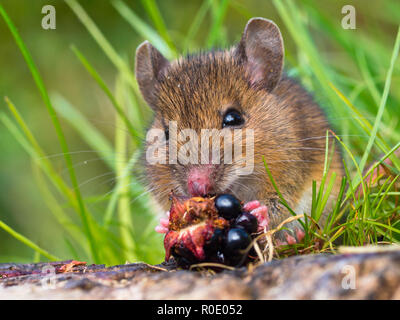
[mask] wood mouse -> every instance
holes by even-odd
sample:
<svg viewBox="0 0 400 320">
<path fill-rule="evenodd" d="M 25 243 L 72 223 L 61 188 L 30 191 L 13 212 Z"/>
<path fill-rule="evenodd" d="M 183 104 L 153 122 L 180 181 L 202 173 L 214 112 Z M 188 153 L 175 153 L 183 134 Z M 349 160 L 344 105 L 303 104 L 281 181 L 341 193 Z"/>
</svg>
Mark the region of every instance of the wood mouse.
<svg viewBox="0 0 400 320">
<path fill-rule="evenodd" d="M 175 120 L 178 129 L 190 128 L 199 133 L 201 129 L 252 129 L 254 133 L 254 169 L 251 174 L 238 175 L 235 170 L 240 165 L 234 161 L 230 164 L 219 163 L 186 164 L 180 163 L 152 164 L 146 163 L 146 176 L 151 192 L 165 211 L 170 207 L 169 196 L 171 190 L 179 196 L 203 196 L 213 194 L 230 193 L 245 202 L 244 209 L 257 217 L 260 230 L 274 227 L 292 215 L 279 201 L 279 197 L 267 174 L 263 161 L 263 155 L 282 195 L 289 205 L 298 214 L 311 213 L 312 181 L 321 182 L 324 169 L 326 134 L 330 127 L 323 112 L 307 91 L 283 72 L 284 47 L 280 30 L 274 22 L 263 18 L 252 18 L 247 23 L 240 42 L 229 50 L 215 50 L 187 56 L 170 62 L 154 47 L 147 40 L 139 46 L 136 52 L 136 77 L 141 92 L 145 100 L 154 111 L 155 116 L 150 128 L 166 131 L 163 147 L 168 159 L 169 155 L 168 124 Z M 340 152 L 337 147 L 333 154 L 328 177 L 334 172 L 338 175 L 321 220 L 323 222 L 339 192 L 343 171 Z M 277 233 L 276 241 L 292 244 L 302 240 L 305 233 L 297 220 L 285 225 L 286 230 Z M 168 216 L 161 219 L 156 231 L 167 232 Z M 184 142 L 174 141 L 179 147 Z M 330 146 L 334 139 L 330 138 Z M 149 148 L 148 142 L 145 151 Z"/>
</svg>

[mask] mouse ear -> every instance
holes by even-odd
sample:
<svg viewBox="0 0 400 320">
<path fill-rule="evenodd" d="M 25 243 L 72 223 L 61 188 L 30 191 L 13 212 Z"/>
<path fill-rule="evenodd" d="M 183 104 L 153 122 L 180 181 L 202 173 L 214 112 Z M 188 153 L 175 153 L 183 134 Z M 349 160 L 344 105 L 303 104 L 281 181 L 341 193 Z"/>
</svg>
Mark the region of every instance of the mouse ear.
<svg viewBox="0 0 400 320">
<path fill-rule="evenodd" d="M 137 81 L 139 85 L 140 90 L 144 98 L 149 105 L 153 108 L 155 107 L 155 87 L 158 80 L 158 77 L 162 71 L 164 69 L 168 66 L 169 62 L 160 52 L 147 41 L 140 44 L 136 51 L 135 72 Z"/>
<path fill-rule="evenodd" d="M 274 88 L 280 79 L 283 67 L 283 63 L 284 51 L 283 42 L 280 31 L 276 24 L 270 20 L 262 18 L 251 18 L 248 22 L 243 33 L 241 40 L 236 49 L 236 52 L 248 71 L 252 84 L 260 84 L 269 91 Z"/>
</svg>

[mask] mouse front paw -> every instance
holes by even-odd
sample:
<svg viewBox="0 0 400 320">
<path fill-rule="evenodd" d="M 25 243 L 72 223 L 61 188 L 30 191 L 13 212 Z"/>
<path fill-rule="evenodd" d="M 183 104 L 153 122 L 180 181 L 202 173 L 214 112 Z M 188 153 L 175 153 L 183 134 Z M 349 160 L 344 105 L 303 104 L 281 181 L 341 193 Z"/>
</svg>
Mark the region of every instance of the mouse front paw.
<svg viewBox="0 0 400 320">
<path fill-rule="evenodd" d="M 295 227 L 294 230 L 286 230 L 278 231 L 275 241 L 277 246 L 291 245 L 295 244 L 299 244 L 303 240 L 305 235 L 304 230 L 300 227 Z"/>
<path fill-rule="evenodd" d="M 165 215 L 166 215 L 166 217 L 160 218 L 159 226 L 158 224 L 155 228 L 155 231 L 159 233 L 167 233 L 169 229 L 168 230 L 169 223 L 169 219 L 170 213 L 168 210 Z"/>
<path fill-rule="evenodd" d="M 269 228 L 269 221 L 268 208 L 264 205 L 263 205 L 257 200 L 253 200 L 255 201 L 246 202 L 248 203 L 244 204 L 243 209 L 251 214 L 257 218 L 258 224 L 258 231 L 262 231 Z"/>
</svg>

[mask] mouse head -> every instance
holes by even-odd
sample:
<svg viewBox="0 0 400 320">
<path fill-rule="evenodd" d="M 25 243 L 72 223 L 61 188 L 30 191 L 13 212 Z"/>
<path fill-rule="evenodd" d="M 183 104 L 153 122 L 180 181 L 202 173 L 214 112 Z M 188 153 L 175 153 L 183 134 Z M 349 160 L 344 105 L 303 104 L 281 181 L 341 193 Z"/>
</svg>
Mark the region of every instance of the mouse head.
<svg viewBox="0 0 400 320">
<path fill-rule="evenodd" d="M 165 133 L 165 139 L 154 139 L 154 134 L 146 146 L 146 156 L 157 148 L 156 155 L 166 155 L 166 163 L 148 163 L 147 170 L 149 181 L 157 196 L 162 200 L 166 200 L 168 193 L 172 190 L 178 194 L 193 196 L 226 192 L 236 193 L 239 198 L 245 200 L 245 187 L 241 187 L 261 175 L 265 177 L 265 170 L 262 165 L 262 156 L 269 147 L 277 141 L 273 135 L 282 130 L 279 123 L 279 115 L 274 108 L 276 98 L 274 92 L 282 73 L 284 52 L 282 39 L 279 29 L 272 21 L 261 18 L 253 18 L 247 23 L 240 42 L 230 50 L 222 51 L 214 51 L 186 57 L 170 62 L 155 48 L 147 41 L 139 46 L 136 53 L 136 77 L 143 97 L 155 112 L 155 119 L 149 131 Z M 216 162 L 210 154 L 214 151 L 203 149 L 201 130 L 217 130 L 221 133 L 232 133 L 232 141 L 236 143 L 239 139 L 234 134 L 235 129 L 254 130 L 254 142 L 242 131 L 243 153 L 250 142 L 254 145 L 254 170 L 246 175 L 238 175 L 238 169 L 245 164 L 234 157 L 230 164 L 226 159 L 225 151 L 228 147 L 220 140 L 221 151 Z M 189 157 L 191 161 L 180 161 L 179 156 L 181 152 Z M 178 159 L 174 161 L 173 152 L 178 153 Z M 177 133 L 171 134 L 171 125 Z M 211 136 L 203 139 L 213 142 Z M 273 158 L 280 155 L 268 154 Z M 256 193 L 248 196 L 256 197 Z"/>
</svg>

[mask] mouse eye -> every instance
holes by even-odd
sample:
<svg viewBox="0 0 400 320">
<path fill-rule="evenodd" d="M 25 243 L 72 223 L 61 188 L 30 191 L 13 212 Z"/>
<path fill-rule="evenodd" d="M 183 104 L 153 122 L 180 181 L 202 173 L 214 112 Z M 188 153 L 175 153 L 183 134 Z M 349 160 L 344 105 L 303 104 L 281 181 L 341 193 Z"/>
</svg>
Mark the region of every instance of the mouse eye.
<svg viewBox="0 0 400 320">
<path fill-rule="evenodd" d="M 242 115 L 239 111 L 233 109 L 229 109 L 225 114 L 223 120 L 223 127 L 232 126 L 239 126 L 243 124 L 244 123 L 244 119 Z"/>
</svg>

